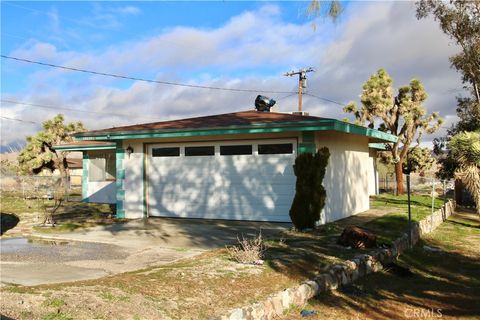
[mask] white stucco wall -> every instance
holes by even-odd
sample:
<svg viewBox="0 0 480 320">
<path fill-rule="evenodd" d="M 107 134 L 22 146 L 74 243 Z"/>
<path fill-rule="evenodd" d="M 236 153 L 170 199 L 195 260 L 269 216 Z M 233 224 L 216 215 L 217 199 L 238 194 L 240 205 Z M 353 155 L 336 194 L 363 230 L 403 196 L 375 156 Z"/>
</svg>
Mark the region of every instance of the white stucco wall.
<svg viewBox="0 0 480 320">
<path fill-rule="evenodd" d="M 332 132 L 316 132 L 315 139 L 317 148 L 325 146 L 329 148 L 331 155 L 324 182 L 327 193 L 326 205 L 324 210 L 322 223 L 334 221 L 369 209 L 369 194 L 375 184 L 370 182 L 373 171 L 373 159 L 369 157 L 368 138 L 355 135 Z M 143 204 L 144 200 L 143 172 L 144 160 L 144 143 L 172 142 L 189 141 L 185 139 L 161 139 L 127 140 L 123 142 L 123 148 L 130 146 L 135 150 L 129 157 L 126 153 L 123 165 L 125 172 L 124 188 L 125 192 L 124 210 L 126 218 L 142 218 L 144 214 Z M 265 135 L 241 135 L 234 137 L 240 139 L 265 138 Z M 204 140 L 218 140 L 218 137 L 209 137 Z M 283 137 L 277 134 L 271 137 Z M 291 133 L 287 136 L 292 137 Z"/>
<path fill-rule="evenodd" d="M 97 203 L 103 203 L 112 204 L 116 203 L 116 190 L 115 181 L 88 181 L 88 187 L 87 196 L 88 202 Z"/>
<path fill-rule="evenodd" d="M 368 138 L 356 135 L 334 132 L 316 132 L 315 136 L 316 148 L 327 146 L 330 152 L 330 157 L 326 172 L 324 183 L 327 195 L 325 207 L 322 213 L 322 218 L 321 223 L 331 222 L 337 220 L 365 211 L 369 209 L 369 180 L 368 176 L 370 161 L 369 157 Z"/>
<path fill-rule="evenodd" d="M 123 164 L 125 171 L 124 188 L 125 192 L 124 209 L 126 218 L 142 218 L 144 214 L 143 202 L 144 198 L 143 173 L 144 158 L 143 149 L 143 141 L 133 140 L 123 142 L 123 148 L 130 146 L 133 148 L 134 152 L 129 156 L 125 153 L 125 158 Z"/>
</svg>

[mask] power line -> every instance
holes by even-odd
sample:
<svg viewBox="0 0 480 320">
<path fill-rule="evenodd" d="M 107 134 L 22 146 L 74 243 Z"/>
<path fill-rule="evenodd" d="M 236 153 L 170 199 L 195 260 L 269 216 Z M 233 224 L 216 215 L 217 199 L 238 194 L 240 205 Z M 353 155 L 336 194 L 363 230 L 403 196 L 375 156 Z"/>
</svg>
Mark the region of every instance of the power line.
<svg viewBox="0 0 480 320">
<path fill-rule="evenodd" d="M 0 117 L 2 119 L 16 121 L 27 123 L 36 124 L 40 124 L 37 122 L 31 121 L 20 119 L 12 118 L 1 116 Z"/>
<path fill-rule="evenodd" d="M 296 94 L 298 94 L 298 92 L 293 92 L 287 95 L 276 99 L 277 101 L 285 99 L 292 96 Z"/>
<path fill-rule="evenodd" d="M 317 98 L 318 99 L 332 103 L 342 106 L 344 106 L 346 105 L 337 101 L 322 97 L 308 93 L 303 93 L 306 95 Z"/>
<path fill-rule="evenodd" d="M 66 107 L 54 106 L 43 105 L 39 104 L 29 103 L 11 100 L 5 99 L 0 99 L 1 103 L 7 103 L 24 105 L 29 106 L 41 108 L 51 109 L 62 110 L 84 113 L 97 114 L 114 116 L 127 117 L 131 117 L 131 115 L 115 113 L 107 112 L 101 112 L 85 110 L 78 109 Z M 151 118 L 141 117 L 136 117 L 142 119 L 155 120 Z"/>
<path fill-rule="evenodd" d="M 66 70 L 91 74 L 111 77 L 129 80 L 140 81 L 159 84 L 177 86 L 192 88 L 203 89 L 217 90 L 228 91 L 245 92 L 262 93 L 274 93 L 276 94 L 291 93 L 293 92 L 285 91 L 262 90 L 254 89 L 248 89 L 230 88 L 210 86 L 189 84 L 174 82 L 156 80 L 120 75 L 114 74 L 95 71 L 71 67 L 47 63 L 26 59 L 16 57 L 8 56 L 2 54 L 1 56 L 2 58 L 14 60 L 22 62 L 34 64 L 56 68 Z"/>
</svg>

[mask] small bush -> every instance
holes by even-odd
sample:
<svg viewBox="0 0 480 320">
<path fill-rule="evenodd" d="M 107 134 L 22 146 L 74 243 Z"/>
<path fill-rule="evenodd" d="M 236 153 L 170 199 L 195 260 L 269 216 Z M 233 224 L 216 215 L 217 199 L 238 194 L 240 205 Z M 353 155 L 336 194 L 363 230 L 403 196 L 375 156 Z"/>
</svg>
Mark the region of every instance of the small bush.
<svg viewBox="0 0 480 320">
<path fill-rule="evenodd" d="M 261 264 L 265 248 L 263 243 L 263 239 L 260 232 L 260 234 L 250 239 L 245 239 L 242 234 L 242 239 L 237 237 L 239 244 L 234 246 L 226 246 L 227 252 L 231 259 L 237 262 L 245 264 Z"/>
<path fill-rule="evenodd" d="M 322 184 L 326 171 L 330 154 L 328 148 L 325 147 L 320 149 L 313 155 L 309 153 L 304 153 L 297 156 L 294 166 L 294 172 L 297 178 L 296 183 L 296 193 L 290 211 L 290 217 L 296 229 L 301 231 L 307 228 L 314 228 L 317 221 L 320 220 L 320 214 L 325 205 L 326 191 Z"/>
</svg>

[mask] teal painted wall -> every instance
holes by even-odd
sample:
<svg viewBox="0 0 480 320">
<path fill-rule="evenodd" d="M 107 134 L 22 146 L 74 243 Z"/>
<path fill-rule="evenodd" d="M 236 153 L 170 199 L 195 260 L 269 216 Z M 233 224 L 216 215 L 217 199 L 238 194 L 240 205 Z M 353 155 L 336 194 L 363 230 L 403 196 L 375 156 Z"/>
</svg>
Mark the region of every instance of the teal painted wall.
<svg viewBox="0 0 480 320">
<path fill-rule="evenodd" d="M 124 202 L 125 198 L 124 184 L 125 174 L 125 170 L 123 166 L 124 162 L 125 154 L 125 150 L 122 146 L 122 141 L 118 141 L 116 147 L 116 218 L 125 218 Z"/>
<path fill-rule="evenodd" d="M 314 154 L 316 152 L 315 137 L 315 132 L 308 131 L 304 131 L 303 133 L 302 131 L 302 141 L 298 146 L 298 150 L 299 154 L 304 153 L 310 153 Z"/>
<path fill-rule="evenodd" d="M 88 174 L 89 160 L 88 153 L 89 152 L 85 151 L 81 154 L 83 154 L 82 164 L 83 168 L 82 177 L 82 202 L 88 202 Z"/>
</svg>

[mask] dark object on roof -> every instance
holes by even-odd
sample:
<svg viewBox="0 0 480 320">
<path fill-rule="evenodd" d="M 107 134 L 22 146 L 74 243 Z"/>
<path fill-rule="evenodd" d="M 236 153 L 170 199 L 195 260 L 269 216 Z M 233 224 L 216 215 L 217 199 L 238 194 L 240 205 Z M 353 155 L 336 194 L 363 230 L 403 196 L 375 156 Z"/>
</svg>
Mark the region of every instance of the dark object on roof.
<svg viewBox="0 0 480 320">
<path fill-rule="evenodd" d="M 255 100 L 255 107 L 257 111 L 264 112 L 270 112 L 271 106 L 272 108 L 274 104 L 275 106 L 276 101 L 265 96 L 259 95 L 258 95 Z"/>
<path fill-rule="evenodd" d="M 346 247 L 362 248 L 371 248 L 376 247 L 376 235 L 369 231 L 355 226 L 349 226 L 344 229 L 337 242 L 339 244 Z"/>
<path fill-rule="evenodd" d="M 391 262 L 389 263 L 384 265 L 384 270 L 389 273 L 400 276 L 401 277 L 411 277 L 415 274 L 411 272 L 410 269 L 403 267 L 395 263 Z"/>
</svg>

